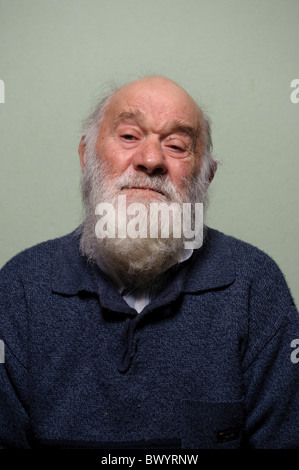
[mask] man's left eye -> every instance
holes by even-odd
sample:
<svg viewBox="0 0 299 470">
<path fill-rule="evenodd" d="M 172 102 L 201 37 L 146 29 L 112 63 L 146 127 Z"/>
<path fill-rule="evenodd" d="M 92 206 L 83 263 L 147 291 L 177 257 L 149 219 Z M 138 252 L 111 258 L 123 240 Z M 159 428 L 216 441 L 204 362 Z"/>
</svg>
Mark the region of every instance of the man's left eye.
<svg viewBox="0 0 299 470">
<path fill-rule="evenodd" d="M 169 150 L 176 153 L 185 153 L 187 149 L 187 148 L 184 144 L 176 143 L 169 143 L 168 146 Z"/>
<path fill-rule="evenodd" d="M 175 145 L 170 145 L 169 147 L 173 150 L 180 151 L 184 151 L 185 149 L 179 146 Z"/>
</svg>

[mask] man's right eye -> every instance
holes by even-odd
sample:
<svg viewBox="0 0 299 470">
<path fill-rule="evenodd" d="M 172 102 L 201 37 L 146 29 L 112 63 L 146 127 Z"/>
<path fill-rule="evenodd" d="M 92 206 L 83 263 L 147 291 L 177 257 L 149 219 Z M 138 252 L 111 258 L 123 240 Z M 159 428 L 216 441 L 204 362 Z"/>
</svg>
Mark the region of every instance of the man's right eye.
<svg viewBox="0 0 299 470">
<path fill-rule="evenodd" d="M 132 140 L 136 139 L 136 137 L 130 134 L 125 134 L 121 136 L 124 140 L 129 141 L 134 141 Z"/>
</svg>

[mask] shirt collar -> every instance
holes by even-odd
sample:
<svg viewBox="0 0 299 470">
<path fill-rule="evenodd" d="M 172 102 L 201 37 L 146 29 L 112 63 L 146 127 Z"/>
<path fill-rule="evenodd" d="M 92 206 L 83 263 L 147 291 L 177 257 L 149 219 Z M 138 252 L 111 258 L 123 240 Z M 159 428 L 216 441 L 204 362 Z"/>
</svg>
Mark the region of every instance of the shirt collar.
<svg viewBox="0 0 299 470">
<path fill-rule="evenodd" d="M 121 274 L 110 268 L 105 266 L 102 262 L 98 262 L 98 264 L 100 268 L 114 283 L 117 289 L 120 293 L 122 293 L 127 290 L 129 286 L 128 286 L 124 278 Z M 193 249 L 185 249 L 181 252 L 180 252 L 177 258 L 172 264 L 170 267 L 181 263 L 185 261 L 191 257 L 193 253 Z M 163 277 L 163 273 L 161 276 Z"/>
<path fill-rule="evenodd" d="M 203 244 L 201 248 L 195 250 L 192 256 L 185 261 L 181 261 L 181 267 L 177 277 L 176 282 L 181 292 L 189 293 L 215 289 L 231 284 L 235 278 L 235 270 L 230 248 L 229 239 L 223 234 L 213 229 L 206 228 L 206 232 Z M 80 253 L 79 245 L 80 235 L 78 231 L 76 231 L 60 239 L 54 254 L 52 270 L 52 290 L 57 293 L 68 295 L 76 295 L 81 291 L 91 292 L 90 293 L 107 295 L 109 289 L 111 297 L 111 282 L 109 278 L 96 264 L 88 262 L 86 257 Z M 113 290 L 119 295 L 116 289 Z"/>
</svg>

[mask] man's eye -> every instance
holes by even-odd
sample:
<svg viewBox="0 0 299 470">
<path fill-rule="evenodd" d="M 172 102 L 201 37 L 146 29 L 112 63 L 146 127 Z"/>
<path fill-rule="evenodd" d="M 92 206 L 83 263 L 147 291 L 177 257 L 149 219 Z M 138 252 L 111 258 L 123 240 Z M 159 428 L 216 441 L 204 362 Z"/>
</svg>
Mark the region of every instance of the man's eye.
<svg viewBox="0 0 299 470">
<path fill-rule="evenodd" d="M 179 146 L 175 145 L 170 145 L 170 148 L 177 151 L 184 151 L 185 149 Z"/>
<path fill-rule="evenodd" d="M 182 153 L 186 152 L 186 147 L 184 145 L 170 144 L 168 145 L 170 146 L 168 146 L 170 150 L 175 152 L 178 153 Z"/>
<path fill-rule="evenodd" d="M 121 136 L 123 137 L 122 138 L 127 141 L 132 141 L 136 139 L 136 137 L 130 134 L 125 134 Z"/>
</svg>

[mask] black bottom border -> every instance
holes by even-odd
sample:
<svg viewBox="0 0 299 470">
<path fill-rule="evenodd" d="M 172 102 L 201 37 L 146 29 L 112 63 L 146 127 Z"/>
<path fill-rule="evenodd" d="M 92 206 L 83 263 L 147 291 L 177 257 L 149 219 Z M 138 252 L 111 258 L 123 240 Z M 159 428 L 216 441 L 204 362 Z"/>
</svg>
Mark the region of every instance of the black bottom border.
<svg viewBox="0 0 299 470">
<path fill-rule="evenodd" d="M 125 468 L 143 468 L 160 467 L 163 465 L 174 467 L 180 466 L 189 467 L 197 467 L 208 468 L 205 466 L 216 465 L 221 466 L 228 465 L 232 468 L 240 469 L 248 465 L 262 465 L 267 464 L 267 467 L 273 463 L 276 465 L 286 465 L 287 459 L 294 459 L 298 458 L 298 451 L 294 449 L 276 450 L 193 450 L 178 450 L 169 449 L 150 450 L 152 449 L 141 450 L 141 449 L 77 450 L 70 449 L 66 450 L 45 449 L 39 450 L 30 450 L 8 449 L 0 450 L 0 455 L 1 469 L 16 464 L 25 465 L 29 468 L 40 468 L 41 464 L 45 464 L 49 466 L 69 465 L 84 466 L 83 469 L 90 468 L 100 469 L 120 467 Z"/>
</svg>

